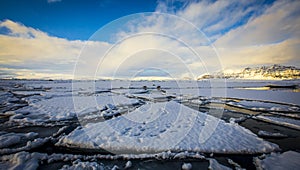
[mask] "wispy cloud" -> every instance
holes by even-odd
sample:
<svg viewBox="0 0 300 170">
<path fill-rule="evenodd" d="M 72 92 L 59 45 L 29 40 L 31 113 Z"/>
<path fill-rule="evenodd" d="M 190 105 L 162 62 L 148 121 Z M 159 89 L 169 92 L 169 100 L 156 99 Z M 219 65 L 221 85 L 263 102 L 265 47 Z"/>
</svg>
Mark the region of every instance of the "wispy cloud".
<svg viewBox="0 0 300 170">
<path fill-rule="evenodd" d="M 49 3 L 61 2 L 63 0 L 47 0 L 48 4 Z"/>
<path fill-rule="evenodd" d="M 184 7 L 178 10 L 174 10 L 174 3 L 168 3 L 160 2 L 157 8 L 157 12 L 168 12 L 188 20 L 194 24 L 206 34 L 213 40 L 214 40 L 225 33 L 229 30 L 247 22 L 250 19 L 258 16 L 266 9 L 267 5 L 264 5 L 259 2 L 251 1 L 212 1 L 204 0 L 199 2 L 186 1 L 190 3 L 185 3 Z"/>
</svg>

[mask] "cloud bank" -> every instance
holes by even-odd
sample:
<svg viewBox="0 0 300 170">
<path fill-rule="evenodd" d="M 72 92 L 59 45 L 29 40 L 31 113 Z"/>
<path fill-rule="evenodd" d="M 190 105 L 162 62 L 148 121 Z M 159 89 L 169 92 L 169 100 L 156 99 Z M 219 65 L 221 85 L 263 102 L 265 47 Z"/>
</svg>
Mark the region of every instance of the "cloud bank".
<svg viewBox="0 0 300 170">
<path fill-rule="evenodd" d="M 154 76 L 173 78 L 196 78 L 203 73 L 216 71 L 227 68 L 234 69 L 252 65 L 277 64 L 289 64 L 299 66 L 300 36 L 300 14 L 298 10 L 300 6 L 300 1 L 277 1 L 272 4 L 259 4 L 247 1 L 218 1 L 214 2 L 206 1 L 185 3 L 182 8 L 177 8 L 172 4 L 159 2 L 155 13 L 138 14 L 122 18 L 125 23 L 120 27 L 109 26 L 106 28 L 115 28 L 111 31 L 111 41 L 107 42 L 99 38 L 104 30 L 100 30 L 93 35 L 90 40 L 82 41 L 73 41 L 52 36 L 35 28 L 28 27 L 20 23 L 9 20 L 0 21 L 0 78 L 54 78 L 58 79 L 73 78 L 131 78 L 135 80 L 137 76 L 150 77 Z M 73 72 L 75 66 L 75 77 Z"/>
</svg>

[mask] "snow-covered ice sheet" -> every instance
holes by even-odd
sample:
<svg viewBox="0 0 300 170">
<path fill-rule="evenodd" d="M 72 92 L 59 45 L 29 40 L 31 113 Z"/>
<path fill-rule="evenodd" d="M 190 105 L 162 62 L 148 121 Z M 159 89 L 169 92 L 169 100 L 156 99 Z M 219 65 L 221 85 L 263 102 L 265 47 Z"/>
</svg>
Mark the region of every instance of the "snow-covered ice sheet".
<svg viewBox="0 0 300 170">
<path fill-rule="evenodd" d="M 255 160 L 254 161 L 257 167 L 257 169 L 274 170 L 294 170 L 299 169 L 300 165 L 300 153 L 293 151 L 288 151 L 281 154 L 276 153 L 272 153 L 269 155 L 264 159 L 255 158 Z"/>
<path fill-rule="evenodd" d="M 52 81 L 29 81 L 11 80 L 1 82 L 0 86 L 6 89 L 22 94 L 28 94 L 39 93 L 47 97 L 54 97 L 68 95 L 75 94 L 77 95 L 81 92 L 95 92 L 103 90 L 109 90 L 113 88 L 117 88 L 112 90 L 113 91 L 124 93 L 130 93 L 130 91 L 142 91 L 143 86 L 147 86 L 150 91 L 155 91 L 154 89 L 159 86 L 169 94 L 178 96 L 182 95 L 189 96 L 205 96 L 246 98 L 246 99 L 274 101 L 286 103 L 291 103 L 300 105 L 300 93 L 295 92 L 281 91 L 259 90 L 236 89 L 237 87 L 241 88 L 246 87 L 259 87 L 275 83 L 281 85 L 292 84 L 299 84 L 299 81 L 276 81 L 232 80 L 215 80 L 193 81 L 122 81 L 118 80 L 110 81 L 72 81 L 68 80 Z M 21 88 L 27 87 L 27 91 L 15 91 L 12 89 L 19 89 L 17 88 L 11 88 L 16 84 L 20 84 Z M 31 88 L 40 88 L 42 87 L 46 88 L 51 90 L 33 92 Z"/>
<path fill-rule="evenodd" d="M 300 120 L 294 119 L 283 117 L 267 116 L 260 115 L 255 117 L 256 118 L 260 120 L 275 124 L 280 125 L 287 127 L 289 127 L 295 129 L 300 130 Z"/>
<path fill-rule="evenodd" d="M 74 106 L 73 104 L 72 97 L 59 97 L 55 98 L 46 99 L 33 103 L 32 103 L 28 106 L 20 109 L 16 111 L 16 115 L 11 117 L 10 119 L 14 121 L 25 121 L 23 122 L 32 121 L 50 121 L 61 120 L 65 120 L 73 118 L 76 114 L 74 110 Z M 22 115 L 26 115 L 27 116 L 22 116 Z M 84 98 L 82 98 L 83 100 L 84 102 Z"/>
<path fill-rule="evenodd" d="M 57 97 L 46 99 L 33 103 L 26 107 L 20 109 L 16 111 L 16 115 L 12 116 L 10 120 L 17 121 L 47 121 L 53 121 L 66 120 L 74 118 L 77 114 L 86 113 L 89 108 L 98 108 L 98 110 L 103 109 L 106 105 L 110 104 L 116 106 L 131 105 L 139 103 L 139 101 L 135 99 L 130 99 L 124 96 L 116 95 L 103 95 L 99 96 L 71 96 Z"/>
<path fill-rule="evenodd" d="M 60 139 L 56 145 L 81 148 L 102 149 L 115 153 L 152 153 L 165 151 L 169 150 L 174 151 L 186 151 L 212 153 L 261 153 L 270 152 L 278 149 L 278 145 L 265 141 L 258 137 L 250 131 L 236 124 L 227 123 L 219 119 L 201 112 L 196 111 L 173 101 L 169 102 L 147 104 L 140 107 L 136 110 L 132 112 L 104 122 L 92 123 L 88 124 L 84 127 L 76 129 L 68 135 Z"/>
</svg>

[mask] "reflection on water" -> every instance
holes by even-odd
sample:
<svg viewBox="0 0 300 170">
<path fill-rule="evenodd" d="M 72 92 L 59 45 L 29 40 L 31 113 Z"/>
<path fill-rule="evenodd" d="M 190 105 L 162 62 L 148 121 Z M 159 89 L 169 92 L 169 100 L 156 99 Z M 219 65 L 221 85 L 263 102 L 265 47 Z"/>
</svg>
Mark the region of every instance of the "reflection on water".
<svg viewBox="0 0 300 170">
<path fill-rule="evenodd" d="M 270 88 L 268 87 L 247 87 L 243 88 L 238 88 L 236 89 L 240 89 L 253 90 L 270 90 Z"/>
<path fill-rule="evenodd" d="M 293 89 L 292 92 L 300 92 L 300 88 L 296 89 Z"/>
</svg>

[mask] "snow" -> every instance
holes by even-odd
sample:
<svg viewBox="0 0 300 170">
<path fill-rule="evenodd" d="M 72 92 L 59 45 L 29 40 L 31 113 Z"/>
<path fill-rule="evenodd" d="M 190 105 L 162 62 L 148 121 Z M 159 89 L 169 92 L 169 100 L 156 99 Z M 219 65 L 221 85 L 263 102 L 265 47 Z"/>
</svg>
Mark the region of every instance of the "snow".
<svg viewBox="0 0 300 170">
<path fill-rule="evenodd" d="M 291 128 L 295 129 L 300 130 L 300 120 L 294 119 L 283 117 L 267 116 L 260 115 L 255 117 L 256 118 L 263 121 L 275 124 L 280 125 Z"/>
<path fill-rule="evenodd" d="M 37 169 L 39 164 L 39 160 L 42 156 L 43 154 L 36 153 L 20 152 L 19 153 L 12 155 L 5 155 L 1 157 L 0 158 L 0 169 L 20 169 L 33 170 Z"/>
<path fill-rule="evenodd" d="M 260 130 L 259 129 L 258 136 L 263 137 L 269 137 L 278 138 L 289 137 L 286 135 L 282 134 L 278 132 L 271 132 Z"/>
<path fill-rule="evenodd" d="M 25 141 L 33 139 L 38 136 L 38 134 L 33 132 L 25 133 L 14 133 L 0 132 L 0 149 L 10 147 L 10 146 L 18 144 Z"/>
<path fill-rule="evenodd" d="M 242 117 L 236 118 L 231 118 L 230 117 L 229 122 L 233 124 L 235 123 L 239 123 L 244 121 L 249 118 L 245 116 Z"/>
<path fill-rule="evenodd" d="M 231 168 L 225 166 L 219 163 L 217 160 L 213 159 L 209 159 L 209 165 L 208 169 L 211 170 L 231 170 Z"/>
<path fill-rule="evenodd" d="M 132 162 L 131 161 L 127 161 L 125 165 L 124 169 L 127 169 L 132 167 Z"/>
<path fill-rule="evenodd" d="M 233 166 L 234 166 L 236 170 L 246 170 L 242 168 L 241 167 L 241 166 L 237 163 L 233 161 L 233 160 L 228 158 L 228 163 Z"/>
<path fill-rule="evenodd" d="M 10 116 L 15 115 L 15 112 L 13 111 L 7 111 L 3 113 L 0 113 L 0 116 Z"/>
<path fill-rule="evenodd" d="M 186 151 L 212 153 L 262 153 L 274 151 L 279 149 L 277 145 L 270 143 L 259 138 L 254 134 L 248 130 L 238 125 L 227 123 L 219 119 L 201 112 L 196 111 L 172 101 L 168 102 L 147 104 L 130 113 L 104 122 L 92 123 L 88 124 L 84 127 L 75 129 L 72 133 L 60 139 L 56 145 L 72 147 L 95 149 L 104 149 L 111 152 L 120 154 L 123 153 L 151 153 L 160 152 L 168 150 L 175 151 Z"/>
<path fill-rule="evenodd" d="M 88 155 L 61 154 L 61 153 L 48 154 L 44 153 L 37 153 L 35 152 L 31 153 L 22 151 L 17 153 L 8 155 L 4 155 L 0 157 L 0 169 L 15 169 L 12 167 L 17 167 L 20 169 L 31 169 L 30 166 L 33 166 L 32 169 L 37 169 L 38 163 L 42 161 L 49 164 L 57 162 L 71 162 L 71 165 L 64 165 L 61 169 L 72 169 L 77 168 L 81 169 L 98 168 L 104 167 L 104 169 L 110 169 L 114 166 L 109 165 L 105 166 L 104 164 L 94 161 L 97 160 L 112 161 L 121 160 L 128 160 L 124 165 L 120 165 L 126 169 L 132 169 L 132 162 L 129 160 L 132 159 L 146 158 L 151 159 L 162 160 L 179 159 L 174 156 L 178 154 L 186 156 L 182 158 L 204 159 L 206 158 L 198 153 L 178 153 L 164 152 L 156 154 L 145 154 L 137 156 L 137 155 L 105 155 L 98 154 Z"/>
<path fill-rule="evenodd" d="M 267 158 L 260 160 L 262 159 L 257 158 L 254 160 L 257 167 L 257 169 L 274 170 L 282 170 L 291 169 L 289 170 L 296 169 L 294 170 L 299 169 L 300 165 L 300 161 L 299 163 L 300 157 L 300 153 L 293 151 L 288 151 L 281 154 L 276 153 L 272 153 L 269 155 L 265 157 Z"/>
<path fill-rule="evenodd" d="M 33 103 L 26 107 L 20 109 L 16 111 L 16 115 L 10 118 L 11 120 L 16 121 L 42 122 L 53 121 L 58 121 L 72 119 L 76 116 L 80 116 L 91 112 L 95 112 L 100 110 L 107 106 L 121 106 L 132 105 L 140 103 L 140 101 L 135 99 L 130 99 L 124 96 L 116 95 L 102 95 L 97 97 L 89 96 L 69 96 L 57 97 L 46 99 Z M 29 114 L 25 117 L 23 115 L 25 114 Z"/>
<path fill-rule="evenodd" d="M 180 168 L 183 170 L 191 170 L 192 168 L 192 164 L 190 163 L 183 163 L 182 167 Z"/>
<path fill-rule="evenodd" d="M 12 93 L 3 91 L 0 91 L 0 115 L 6 115 L 6 112 L 15 110 L 21 107 L 27 106 L 26 105 L 26 103 L 25 103 L 18 98 L 13 95 Z"/>
<path fill-rule="evenodd" d="M 111 170 L 119 170 L 120 168 L 116 165 L 114 165 Z"/>
<path fill-rule="evenodd" d="M 239 79 L 243 79 L 256 80 L 254 79 L 261 80 L 273 80 L 294 79 L 299 79 L 300 69 L 297 68 L 293 66 L 284 66 L 275 64 L 270 66 L 254 67 L 252 68 L 248 67 L 238 71 L 238 70 L 232 71 L 234 70 L 224 70 L 211 74 L 206 74 L 206 77 L 205 75 L 199 76 L 200 79 L 209 77 L 210 78 L 217 78 L 222 77 L 220 78 Z"/>
<path fill-rule="evenodd" d="M 78 160 L 79 161 L 74 161 L 72 165 L 71 166 L 67 165 L 65 165 L 60 169 L 63 170 L 83 170 L 87 169 L 94 170 L 104 170 L 104 165 L 100 164 L 99 164 L 96 162 L 82 162 Z"/>
<path fill-rule="evenodd" d="M 101 163 L 94 161 L 104 159 L 108 161 L 122 159 L 128 161 L 119 168 L 132 167 L 131 159 L 156 159 L 160 160 L 181 159 L 185 161 L 192 159 L 205 159 L 203 153 L 213 157 L 213 153 L 230 154 L 245 154 L 268 153 L 280 150 L 278 146 L 259 137 L 269 138 L 286 137 L 285 132 L 259 131 L 258 136 L 236 123 L 253 118 L 300 130 L 299 114 L 300 110 L 300 92 L 288 89 L 264 90 L 256 90 L 269 84 L 288 85 L 299 84 L 299 80 L 283 81 L 225 80 L 181 81 L 83 81 L 70 81 L 10 80 L 0 81 L 0 110 L 2 129 L 13 127 L 10 131 L 24 127 L 31 129 L 36 125 L 56 128 L 60 125 L 60 129 L 50 137 L 38 138 L 38 134 L 34 132 L 24 133 L 0 132 L 0 169 L 18 168 L 23 169 L 36 169 L 40 160 L 49 163 L 60 161 L 68 161 L 72 164 L 63 167 L 67 169 L 103 167 Z M 239 114 L 239 109 L 235 110 L 228 106 L 229 111 L 233 110 L 238 116 L 228 116 L 229 124 L 208 114 L 191 109 L 178 103 L 190 104 L 194 106 L 214 106 L 214 103 L 223 104 L 230 104 L 248 109 L 266 112 L 256 116 L 247 116 Z M 50 155 L 31 152 L 51 142 L 58 146 L 64 146 L 70 149 L 74 148 L 91 149 L 100 153 L 105 150 L 113 153 L 104 155 L 99 154 L 89 156 L 69 154 L 54 154 Z M 289 156 L 299 159 L 299 154 L 273 153 L 262 160 L 257 160 L 261 167 L 272 167 L 270 160 L 279 159 L 283 162 Z M 227 168 L 213 159 L 209 159 L 212 167 L 218 167 Z M 157 90 L 156 86 L 161 86 L 162 91 Z M 240 168 L 228 160 L 230 165 Z M 76 129 L 78 119 L 80 124 Z M 70 128 L 70 123 L 76 124 Z M 286 138 L 291 139 L 292 134 Z M 147 85 L 147 91 L 143 87 Z M 181 166 L 187 166 L 187 162 Z"/>
<path fill-rule="evenodd" d="M 7 154 L 16 153 L 22 151 L 28 151 L 32 149 L 37 148 L 44 145 L 46 143 L 50 140 L 51 140 L 50 136 L 48 139 L 48 137 L 46 138 L 37 138 L 31 141 L 27 141 L 26 145 L 18 148 L 6 148 L 0 149 L 0 154 Z"/>
</svg>

